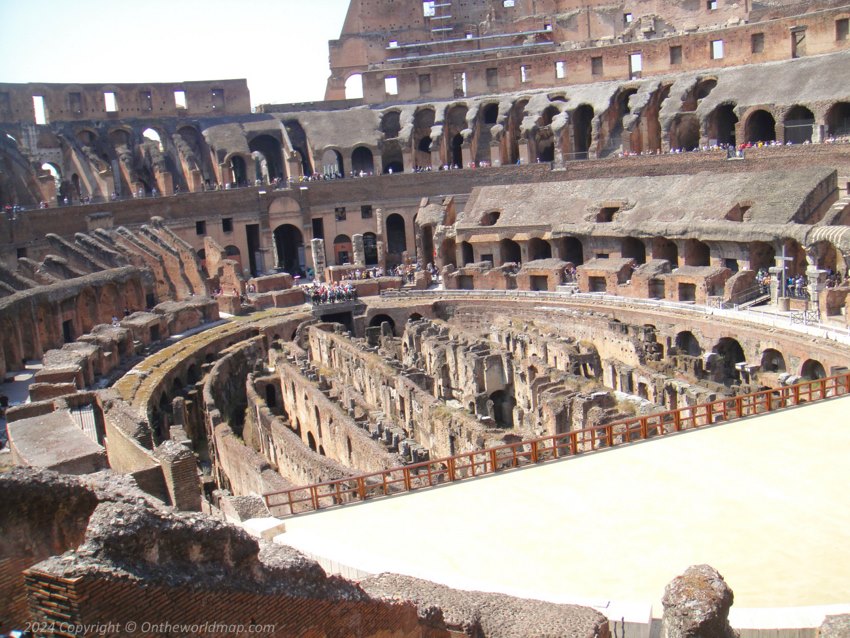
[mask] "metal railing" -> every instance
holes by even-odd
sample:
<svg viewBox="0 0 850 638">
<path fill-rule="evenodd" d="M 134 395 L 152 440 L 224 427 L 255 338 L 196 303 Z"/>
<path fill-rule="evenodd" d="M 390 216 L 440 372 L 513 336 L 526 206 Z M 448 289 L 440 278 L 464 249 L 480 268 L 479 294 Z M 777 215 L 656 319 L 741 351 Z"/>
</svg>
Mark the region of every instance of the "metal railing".
<svg viewBox="0 0 850 638">
<path fill-rule="evenodd" d="M 509 469 L 532 465 L 697 428 L 703 426 L 766 413 L 785 408 L 847 394 L 850 390 L 850 372 L 835 376 L 718 400 L 711 402 L 618 421 L 608 424 L 528 440 L 351 477 L 264 494 L 263 498 L 272 515 L 282 518 L 335 506 L 408 492 L 499 472 Z"/>
</svg>

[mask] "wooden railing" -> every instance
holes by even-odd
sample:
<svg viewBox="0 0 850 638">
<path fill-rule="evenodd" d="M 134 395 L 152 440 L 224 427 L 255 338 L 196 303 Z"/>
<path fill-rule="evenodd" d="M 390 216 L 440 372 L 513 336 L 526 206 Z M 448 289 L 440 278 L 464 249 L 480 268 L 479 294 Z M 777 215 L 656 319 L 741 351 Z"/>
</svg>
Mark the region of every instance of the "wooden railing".
<svg viewBox="0 0 850 638">
<path fill-rule="evenodd" d="M 632 418 L 594 427 L 528 440 L 389 469 L 377 472 L 264 494 L 263 498 L 272 515 L 282 518 L 334 506 L 403 493 L 553 460 L 692 429 L 711 424 L 743 418 L 850 393 L 850 372 L 835 376 L 718 400 L 708 403 Z"/>
</svg>

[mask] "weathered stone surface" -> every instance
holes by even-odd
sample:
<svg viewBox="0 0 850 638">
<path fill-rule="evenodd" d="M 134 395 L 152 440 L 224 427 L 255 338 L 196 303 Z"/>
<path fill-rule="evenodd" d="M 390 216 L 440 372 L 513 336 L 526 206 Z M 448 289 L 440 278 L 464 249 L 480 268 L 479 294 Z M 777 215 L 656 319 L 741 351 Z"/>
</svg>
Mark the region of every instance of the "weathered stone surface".
<svg viewBox="0 0 850 638">
<path fill-rule="evenodd" d="M 502 594 L 457 590 L 431 582 L 410 577 L 386 573 L 360 581 L 360 586 L 370 595 L 387 600 L 408 600 L 415 603 L 422 619 L 432 613 L 435 606 L 441 609 L 447 626 L 450 630 L 460 631 L 469 636 L 492 638 L 551 636 L 583 638 L 606 638 L 609 634 L 608 620 L 601 614 L 590 608 L 574 605 L 560 605 L 540 601 L 521 599 Z"/>
<path fill-rule="evenodd" d="M 682 575 L 678 576 L 666 586 L 662 601 L 664 609 L 662 621 L 662 638 L 736 638 L 737 634 L 728 624 L 728 614 L 734 598 L 733 593 L 717 570 L 708 565 L 690 566 Z"/>
<path fill-rule="evenodd" d="M 819 629 L 818 638 L 846 638 L 850 637 L 850 614 L 840 614 L 842 615 L 827 616 Z"/>
</svg>

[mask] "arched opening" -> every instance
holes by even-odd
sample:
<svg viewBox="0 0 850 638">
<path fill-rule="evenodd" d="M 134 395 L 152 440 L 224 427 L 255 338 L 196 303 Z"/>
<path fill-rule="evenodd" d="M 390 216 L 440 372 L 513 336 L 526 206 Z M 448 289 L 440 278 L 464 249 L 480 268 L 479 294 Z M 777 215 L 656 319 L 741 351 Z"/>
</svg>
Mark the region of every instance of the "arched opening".
<svg viewBox="0 0 850 638">
<path fill-rule="evenodd" d="M 374 163 L 373 154 L 371 150 L 363 146 L 358 146 L 353 150 L 351 159 L 352 169 L 356 175 L 371 175 L 374 171 Z"/>
<path fill-rule="evenodd" d="M 386 223 L 387 231 L 387 249 L 388 255 L 394 256 L 396 263 L 400 262 L 402 253 L 407 250 L 406 233 L 405 223 L 403 217 L 397 213 L 393 213 L 387 217 Z"/>
<path fill-rule="evenodd" d="M 361 74 L 352 74 L 345 80 L 345 99 L 363 99 L 363 83 Z"/>
<path fill-rule="evenodd" d="M 716 107 L 709 116 L 709 136 L 715 137 L 718 144 L 736 145 L 735 125 L 737 124 L 738 118 L 734 111 L 735 103 L 725 103 Z"/>
<path fill-rule="evenodd" d="M 451 162 L 452 166 L 463 167 L 463 158 L 462 153 L 463 137 L 459 132 L 452 137 Z"/>
<path fill-rule="evenodd" d="M 671 148 L 689 151 L 699 148 L 700 134 L 699 120 L 695 114 L 678 114 L 674 118 L 670 128 L 670 132 L 669 136 Z"/>
<path fill-rule="evenodd" d="M 837 272 L 843 274 L 845 271 L 845 263 L 842 255 L 830 241 L 820 241 L 809 246 L 808 252 L 817 268 L 835 273 Z"/>
<path fill-rule="evenodd" d="M 335 265 L 345 265 L 350 263 L 353 250 L 351 238 L 343 233 L 335 237 L 333 244 L 335 260 Z"/>
<path fill-rule="evenodd" d="M 381 130 L 385 138 L 388 139 L 397 138 L 400 131 L 400 112 L 395 110 L 384 113 L 381 119 Z"/>
<path fill-rule="evenodd" d="M 768 112 L 764 110 L 757 110 L 752 113 L 747 120 L 745 127 L 745 136 L 748 143 L 754 144 L 760 142 L 776 141 L 775 121 L 774 117 Z"/>
<path fill-rule="evenodd" d="M 559 255 L 562 260 L 571 263 L 575 266 L 583 265 L 583 246 L 580 240 L 575 237 L 563 237 L 559 243 Z"/>
<path fill-rule="evenodd" d="M 152 128 L 147 128 L 142 132 L 143 142 L 149 141 L 153 142 L 160 151 L 163 151 L 163 147 L 160 134 L 156 130 Z"/>
<path fill-rule="evenodd" d="M 696 337 L 689 331 L 682 331 L 677 334 L 675 338 L 675 345 L 679 353 L 697 357 L 701 355 L 703 350 Z"/>
<path fill-rule="evenodd" d="M 434 248 L 433 237 L 433 224 L 428 224 L 421 227 L 422 253 L 419 260 L 423 263 L 434 263 L 436 260 L 436 252 Z M 414 217 L 414 224 L 416 223 Z"/>
<path fill-rule="evenodd" d="M 318 407 L 314 406 L 314 421 L 316 425 L 317 433 L 320 440 L 322 438 L 321 417 Z"/>
<path fill-rule="evenodd" d="M 509 393 L 503 390 L 498 390 L 490 395 L 489 400 L 492 401 L 492 417 L 498 427 L 505 428 L 514 428 L 513 409 L 516 404 L 515 398 Z"/>
<path fill-rule="evenodd" d="M 548 128 L 538 132 L 536 146 L 536 159 L 540 162 L 550 162 L 554 161 L 554 137 L 550 129 Z"/>
<path fill-rule="evenodd" d="M 501 264 L 512 263 L 521 264 L 522 260 L 521 255 L 521 249 L 518 243 L 508 238 L 500 240 Z"/>
<path fill-rule="evenodd" d="M 776 253 L 775 248 L 770 244 L 765 242 L 757 241 L 749 243 L 749 256 L 750 270 L 757 271 L 761 269 L 768 269 L 774 266 Z"/>
<path fill-rule="evenodd" d="M 377 238 L 375 233 L 367 232 L 363 234 L 364 257 L 366 265 L 377 265 L 378 261 Z"/>
<path fill-rule="evenodd" d="M 740 371 L 736 368 L 736 364 L 744 362 L 745 358 L 743 350 L 740 344 L 736 339 L 729 337 L 722 337 L 713 348 L 713 352 L 718 355 L 720 368 L 717 372 L 721 374 L 723 378 L 716 378 L 717 381 L 727 385 L 734 382 L 740 382 Z"/>
<path fill-rule="evenodd" d="M 550 126 L 552 122 L 554 117 L 558 115 L 561 111 L 556 107 L 550 105 L 544 109 L 538 121 L 538 126 L 542 127 L 546 126 Z"/>
<path fill-rule="evenodd" d="M 412 322 L 421 320 L 423 318 L 421 314 L 414 312 L 408 317 L 408 322 Z"/>
<path fill-rule="evenodd" d="M 776 373 L 786 372 L 786 363 L 782 353 L 774 349 L 766 349 L 763 353 L 761 359 L 761 369 L 763 372 Z"/>
<path fill-rule="evenodd" d="M 249 150 L 253 153 L 260 153 L 266 164 L 266 173 L 269 181 L 284 178 L 282 151 L 282 147 L 280 141 L 270 135 L 264 134 L 252 138 L 249 143 Z"/>
<path fill-rule="evenodd" d="M 290 141 L 293 150 L 297 151 L 302 166 L 303 174 L 308 176 L 313 174 L 313 170 L 312 157 L 309 150 L 306 134 L 299 121 L 295 120 L 289 120 L 284 122 L 284 126 Z"/>
<path fill-rule="evenodd" d="M 226 258 L 236 262 L 240 271 L 242 270 L 241 254 L 240 250 L 237 246 L 233 245 L 227 245 L 224 249 Z"/>
<path fill-rule="evenodd" d="M 529 240 L 528 249 L 529 260 L 547 259 L 552 257 L 551 245 L 546 241 L 540 238 L 533 238 Z"/>
<path fill-rule="evenodd" d="M 784 133 L 785 143 L 790 142 L 794 144 L 807 143 L 811 143 L 815 120 L 812 112 L 804 106 L 796 105 L 789 110 L 784 119 Z"/>
<path fill-rule="evenodd" d="M 268 408 L 275 408 L 277 405 L 277 400 L 275 386 L 270 383 L 265 386 L 265 400 Z"/>
<path fill-rule="evenodd" d="M 499 108 L 497 103 L 490 103 L 485 105 L 482 112 L 483 123 L 487 125 L 492 125 L 496 124 L 498 120 L 498 116 Z"/>
<path fill-rule="evenodd" d="M 822 363 L 813 359 L 807 359 L 802 365 L 800 375 L 804 380 L 814 380 L 824 378 L 826 377 L 826 373 Z"/>
<path fill-rule="evenodd" d="M 344 177 L 345 173 L 343 159 L 341 153 L 333 149 L 326 149 L 322 155 L 323 174 L 327 176 L 338 177 Z"/>
<path fill-rule="evenodd" d="M 695 239 L 688 239 L 685 243 L 685 247 L 684 262 L 686 266 L 690 266 L 705 267 L 710 265 L 710 247 L 705 243 Z"/>
<path fill-rule="evenodd" d="M 317 452 L 317 447 L 315 437 L 314 437 L 312 432 L 308 431 L 307 435 L 309 448 L 314 452 Z"/>
<path fill-rule="evenodd" d="M 391 333 L 395 337 L 395 325 L 393 319 L 389 316 L 385 314 L 379 314 L 374 316 L 370 319 L 369 326 L 372 327 L 380 327 L 384 323 L 389 324 Z"/>
<path fill-rule="evenodd" d="M 274 237 L 277 254 L 277 267 L 291 274 L 300 274 L 304 269 L 304 247 L 303 236 L 300 230 L 292 224 L 284 224 L 277 227 L 274 232 Z"/>
<path fill-rule="evenodd" d="M 96 141 L 97 137 L 96 133 L 88 129 L 84 129 L 77 132 L 76 137 L 78 141 L 81 145 L 90 147 L 94 145 Z"/>
<path fill-rule="evenodd" d="M 510 164 L 515 164 L 520 160 L 519 147 L 521 139 L 521 126 L 525 113 L 525 108 L 528 103 L 528 99 L 520 99 L 511 108 L 508 115 L 507 130 L 507 158 Z"/>
<path fill-rule="evenodd" d="M 573 154 L 572 159 L 588 159 L 592 141 L 592 126 L 594 115 L 594 111 L 591 106 L 584 104 L 578 107 L 572 114 Z"/>
<path fill-rule="evenodd" d="M 464 163 L 462 149 L 464 141 L 463 131 L 467 129 L 467 123 L 466 119 L 468 108 L 464 105 L 457 105 L 448 109 L 446 113 L 446 121 L 444 133 L 450 147 L 446 149 L 446 162 L 454 166 L 463 167 Z"/>
<path fill-rule="evenodd" d="M 239 186 L 243 186 L 247 184 L 248 177 L 245 159 L 238 155 L 235 155 L 230 158 L 230 166 L 233 177 L 233 182 Z"/>
<path fill-rule="evenodd" d="M 404 167 L 403 159 L 401 147 L 396 141 L 385 143 L 382 153 L 382 170 L 384 174 L 395 173 L 404 173 Z"/>
<path fill-rule="evenodd" d="M 717 80 L 713 78 L 707 79 L 699 79 L 691 90 L 687 92 L 682 102 L 681 110 L 687 112 L 695 111 L 700 101 L 709 95 L 711 91 L 717 86 Z"/>
<path fill-rule="evenodd" d="M 414 166 L 421 168 L 431 167 L 432 163 L 431 156 L 432 135 L 432 130 L 435 120 L 435 112 L 433 108 L 423 108 L 416 111 L 414 117 L 412 143 L 414 152 Z"/>
<path fill-rule="evenodd" d="M 462 241 L 461 244 L 461 266 L 465 266 L 469 264 L 474 263 L 474 253 L 472 245 L 466 241 Z"/>
<path fill-rule="evenodd" d="M 636 264 L 644 264 L 646 261 L 646 249 L 643 241 L 634 237 L 626 237 L 622 240 L 621 247 L 621 254 L 623 258 L 632 259 L 634 260 Z"/>
<path fill-rule="evenodd" d="M 838 102 L 831 107 L 827 112 L 825 119 L 827 130 L 827 135 L 831 137 L 843 137 L 850 136 L 850 103 L 846 102 Z"/>
<path fill-rule="evenodd" d="M 456 242 L 454 237 L 447 237 L 442 242 L 439 250 L 438 259 L 435 263 L 435 266 L 444 265 L 442 266 L 449 265 L 457 267 L 457 255 Z"/>
<path fill-rule="evenodd" d="M 669 262 L 672 268 L 677 268 L 679 264 L 678 252 L 678 248 L 676 243 L 664 237 L 657 237 L 652 240 L 652 255 L 653 259 L 665 260 Z"/>
<path fill-rule="evenodd" d="M 54 183 L 57 195 L 61 200 L 62 194 L 63 187 L 61 173 L 58 167 L 51 163 L 43 163 L 40 168 L 48 173 L 52 176 Z"/>
</svg>

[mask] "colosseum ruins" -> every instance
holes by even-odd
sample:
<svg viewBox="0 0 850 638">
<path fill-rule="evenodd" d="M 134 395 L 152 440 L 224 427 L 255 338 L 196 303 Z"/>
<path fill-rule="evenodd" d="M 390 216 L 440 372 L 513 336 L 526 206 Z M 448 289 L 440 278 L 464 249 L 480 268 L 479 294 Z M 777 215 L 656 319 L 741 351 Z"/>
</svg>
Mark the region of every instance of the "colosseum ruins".
<svg viewBox="0 0 850 638">
<path fill-rule="evenodd" d="M 656 604 L 640 622 L 594 601 L 606 594 L 584 589 L 570 600 L 534 600 L 527 590 L 461 586 L 467 580 L 433 583 L 420 573 L 378 574 L 355 562 L 354 551 L 333 557 L 293 544 L 302 521 L 321 523 L 324 512 L 366 512 L 377 503 L 413 503 L 414 491 L 445 501 L 461 487 L 529 476 L 543 465 L 568 471 L 587 458 L 616 465 L 626 450 L 655 450 L 709 432 L 718 435 L 766 417 L 787 424 L 812 418 L 834 426 L 850 384 L 850 4 L 836 0 L 351 0 L 339 38 L 329 42 L 330 73 L 323 101 L 253 106 L 245 79 L 139 84 L 0 84 L 0 369 L 6 504 L 0 521 L 0 633 L 38 624 L 46 635 L 74 635 L 72 624 L 99 623 L 88 635 L 135 635 L 101 623 L 222 622 L 210 635 L 351 636 L 562 636 L 659 635 L 663 607 Z M 846 526 L 803 584 L 775 606 L 729 580 L 744 607 L 810 607 L 850 614 Z M 798 475 L 829 497 L 829 511 L 806 511 L 776 525 L 794 528 L 796 552 L 850 510 L 838 474 Z M 850 439 L 831 430 L 822 436 L 795 434 L 794 472 L 835 470 L 828 454 L 846 454 Z M 414 552 L 413 539 L 374 523 L 386 553 Z M 826 612 L 772 626 L 815 637 Z M 445 543 L 479 523 L 471 518 L 449 523 Z M 753 581 L 755 591 L 792 576 L 764 572 Z M 141 630 L 145 635 L 182 635 L 179 630 Z M 827 448 L 806 455 L 810 438 Z M 805 417 L 828 405 L 832 417 Z M 245 623 L 274 629 L 232 630 Z"/>
</svg>

